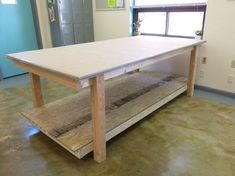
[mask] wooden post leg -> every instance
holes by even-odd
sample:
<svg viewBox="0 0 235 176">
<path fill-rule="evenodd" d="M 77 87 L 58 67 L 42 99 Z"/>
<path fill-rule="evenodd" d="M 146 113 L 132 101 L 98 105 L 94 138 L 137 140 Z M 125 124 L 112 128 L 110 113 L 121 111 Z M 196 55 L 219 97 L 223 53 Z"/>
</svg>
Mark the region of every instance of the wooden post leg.
<svg viewBox="0 0 235 176">
<path fill-rule="evenodd" d="M 106 160 L 106 148 L 105 129 L 105 91 L 104 76 L 98 76 L 94 78 L 91 78 L 90 83 L 91 81 L 91 102 L 93 130 L 93 142 L 94 158 L 99 164 L 105 160 Z"/>
<path fill-rule="evenodd" d="M 197 46 L 194 46 L 193 50 L 191 51 L 190 66 L 189 70 L 188 85 L 187 96 L 192 97 L 194 94 L 194 88 L 196 73 L 197 56 Z"/>
<path fill-rule="evenodd" d="M 33 97 L 35 107 L 40 107 L 44 104 L 43 102 L 43 98 L 41 89 L 40 78 L 38 75 L 31 73 L 29 73 L 31 82 Z"/>
</svg>

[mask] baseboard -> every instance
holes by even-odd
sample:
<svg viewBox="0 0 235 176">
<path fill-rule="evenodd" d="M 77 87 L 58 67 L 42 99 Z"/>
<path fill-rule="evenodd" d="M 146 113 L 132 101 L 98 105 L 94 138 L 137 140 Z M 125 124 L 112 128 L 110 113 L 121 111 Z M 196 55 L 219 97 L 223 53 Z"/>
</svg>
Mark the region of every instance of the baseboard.
<svg viewBox="0 0 235 176">
<path fill-rule="evenodd" d="M 23 73 L 16 75 L 3 78 L 3 80 L 16 77 L 28 74 L 28 72 L 24 73 Z"/>
<path fill-rule="evenodd" d="M 235 98 L 235 93 L 228 92 L 221 90 L 216 89 L 204 86 L 199 85 L 195 85 L 195 88 L 201 90 L 202 90 L 213 93 L 221 95 L 232 98 Z"/>
</svg>

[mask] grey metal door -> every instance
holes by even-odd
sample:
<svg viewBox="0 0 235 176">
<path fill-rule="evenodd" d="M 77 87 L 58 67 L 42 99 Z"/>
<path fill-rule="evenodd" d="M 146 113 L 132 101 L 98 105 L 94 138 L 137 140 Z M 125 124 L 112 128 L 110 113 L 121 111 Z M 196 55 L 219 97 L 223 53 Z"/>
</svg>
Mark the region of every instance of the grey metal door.
<svg viewBox="0 0 235 176">
<path fill-rule="evenodd" d="M 73 15 L 72 13 L 73 17 L 73 23 L 83 23 L 83 16 L 84 10 L 87 10 L 83 8 L 83 0 L 72 0 L 73 8 L 72 6 L 73 10 L 72 9 Z"/>
<path fill-rule="evenodd" d="M 84 19 L 83 21 L 89 23 L 93 23 L 93 11 L 92 4 L 92 0 L 83 0 L 83 7 L 84 11 L 83 15 Z"/>
<path fill-rule="evenodd" d="M 72 0 L 59 0 L 58 9 L 59 9 L 60 23 L 61 33 L 62 37 L 63 45 L 69 45 L 74 44 L 74 40 L 75 36 L 74 37 L 73 20 L 73 7 Z"/>
<path fill-rule="evenodd" d="M 65 24 L 61 24 L 61 31 L 63 40 L 63 44 L 66 45 L 71 45 L 75 43 L 74 38 L 75 40 L 73 25 L 72 23 L 63 23 Z"/>
<path fill-rule="evenodd" d="M 57 1 L 54 2 L 56 3 L 48 3 L 48 8 L 53 8 L 55 17 L 55 20 L 53 21 L 50 20 L 52 19 L 49 19 L 50 23 L 51 35 L 53 47 L 62 46 L 63 44 L 61 33 L 60 23 L 58 7 L 57 6 L 59 2 Z"/>
<path fill-rule="evenodd" d="M 74 24 L 74 29 L 75 39 L 75 43 L 77 44 L 86 42 L 85 41 L 84 32 L 84 28 L 83 23 L 77 23 L 79 24 Z"/>
<path fill-rule="evenodd" d="M 85 42 L 84 37 L 83 20 L 84 9 L 83 8 L 83 0 L 72 0 L 73 6 L 73 18 L 74 28 L 75 42 L 76 44 L 83 43 Z"/>
<path fill-rule="evenodd" d="M 72 7 L 72 0 L 59 0 L 58 8 L 59 8 L 60 23 L 62 24 L 67 23 L 73 23 Z"/>
<path fill-rule="evenodd" d="M 90 42 L 94 41 L 94 37 L 93 22 L 93 13 L 92 0 L 83 0 L 83 7 L 84 11 L 83 16 L 83 26 L 84 34 L 83 32 L 84 38 L 84 42 Z"/>
<path fill-rule="evenodd" d="M 92 4 L 92 0 L 73 0 L 73 17 L 74 27 L 75 39 L 75 43 L 83 43 L 90 42 L 94 41 L 93 19 L 93 13 Z"/>
<path fill-rule="evenodd" d="M 92 0 L 57 0 L 55 4 L 51 3 L 47 3 L 51 6 L 53 5 L 54 7 L 57 19 L 53 22 L 51 22 L 51 29 L 53 44 L 53 46 L 69 45 L 74 44 L 81 43 L 90 42 L 94 41 L 93 18 Z"/>
<path fill-rule="evenodd" d="M 94 40 L 94 34 L 93 27 L 93 23 L 84 23 L 83 26 L 84 30 L 84 34 L 83 32 L 85 42 L 93 42 Z"/>
</svg>

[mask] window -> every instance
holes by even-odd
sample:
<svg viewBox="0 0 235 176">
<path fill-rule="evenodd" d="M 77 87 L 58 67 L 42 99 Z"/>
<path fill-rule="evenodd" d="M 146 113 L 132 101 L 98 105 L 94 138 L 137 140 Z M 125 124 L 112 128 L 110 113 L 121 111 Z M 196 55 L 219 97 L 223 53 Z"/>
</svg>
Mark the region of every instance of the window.
<svg viewBox="0 0 235 176">
<path fill-rule="evenodd" d="M 4 4 L 17 4 L 17 0 L 0 0 L 1 3 Z"/>
<path fill-rule="evenodd" d="M 203 31 L 204 23 L 206 8 L 206 0 L 148 0 L 150 1 L 142 0 L 135 0 L 135 6 L 133 12 L 133 17 L 134 21 L 138 20 L 142 21 L 138 31 L 143 35 L 156 35 L 163 36 L 180 37 L 193 38 L 195 35 L 195 31 Z"/>
<path fill-rule="evenodd" d="M 195 36 L 194 31 L 199 30 L 201 30 L 203 27 L 203 23 L 202 25 L 204 13 L 202 12 L 173 12 L 169 13 L 170 16 L 168 33 L 169 35 L 186 36 Z"/>
<path fill-rule="evenodd" d="M 141 23 L 142 23 L 139 30 L 140 30 L 141 33 L 152 33 L 164 34 L 165 32 L 165 26 L 166 12 L 150 12 L 146 13 L 144 12 L 140 12 L 139 15 L 139 19 L 143 20 L 142 21 Z M 157 21 L 157 23 L 153 23 L 153 21 Z"/>
<path fill-rule="evenodd" d="M 191 4 L 195 3 L 193 4 L 198 3 L 207 3 L 207 0 L 135 0 L 135 6 L 139 6 L 154 5 L 167 5 L 172 4 L 170 5 L 175 4 L 173 5 L 180 4 Z"/>
</svg>

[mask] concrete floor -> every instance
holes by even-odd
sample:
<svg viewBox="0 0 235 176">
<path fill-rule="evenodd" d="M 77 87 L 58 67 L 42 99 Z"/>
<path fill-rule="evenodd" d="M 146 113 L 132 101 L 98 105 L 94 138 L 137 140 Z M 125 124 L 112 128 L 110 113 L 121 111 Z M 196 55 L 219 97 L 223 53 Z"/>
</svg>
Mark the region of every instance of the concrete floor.
<svg viewBox="0 0 235 176">
<path fill-rule="evenodd" d="M 18 113 L 33 106 L 31 99 L 31 92 L 29 86 L 21 85 L 0 90 L 0 176 L 54 176 L 52 175 L 61 176 L 111 176 L 129 175 L 132 176 L 235 176 L 235 106 L 202 99 L 203 98 L 189 98 L 182 96 L 168 104 L 139 123 L 109 142 L 107 148 L 108 155 L 106 160 L 103 164 L 98 164 L 93 161 L 91 153 L 83 159 L 79 160 L 41 133 Z M 44 97 L 47 103 L 74 93 L 76 93 L 61 86 L 47 81 L 43 81 Z"/>
<path fill-rule="evenodd" d="M 29 81 L 28 74 L 21 74 L 23 75 L 14 76 L 16 77 L 11 77 L 6 79 L 0 80 L 0 89 L 3 89 L 17 86 L 21 86 L 27 84 Z"/>
</svg>

